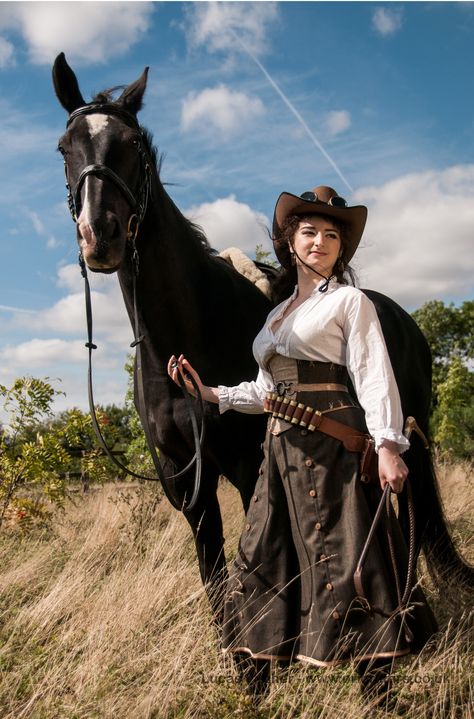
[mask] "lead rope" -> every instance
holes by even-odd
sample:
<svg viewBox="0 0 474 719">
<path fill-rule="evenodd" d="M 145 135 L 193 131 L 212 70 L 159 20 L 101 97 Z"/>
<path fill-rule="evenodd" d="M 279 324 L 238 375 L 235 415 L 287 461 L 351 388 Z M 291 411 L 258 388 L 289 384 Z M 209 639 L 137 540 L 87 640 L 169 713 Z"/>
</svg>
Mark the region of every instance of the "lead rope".
<svg viewBox="0 0 474 719">
<path fill-rule="evenodd" d="M 92 352 L 98 347 L 93 341 L 93 326 L 91 294 L 86 265 L 81 251 L 79 255 L 79 263 L 84 280 L 87 330 L 88 341 L 85 345 L 88 349 L 88 394 L 90 414 L 94 431 L 101 447 L 109 459 L 117 466 L 131 476 L 139 479 L 151 481 L 160 481 L 166 496 L 174 508 L 181 511 L 189 511 L 193 509 L 197 501 L 200 491 L 202 464 L 202 445 L 205 433 L 204 405 L 198 385 L 192 376 L 188 376 L 197 395 L 202 419 L 200 433 L 198 427 L 198 420 L 190 396 L 182 377 L 178 373 L 178 380 L 186 402 L 187 408 L 191 418 L 195 448 L 195 453 L 186 467 L 179 472 L 167 477 L 164 474 L 153 439 L 146 410 L 142 368 L 141 344 L 145 337 L 139 334 L 139 325 L 136 292 L 136 280 L 138 273 L 138 254 L 135 244 L 135 239 L 132 235 L 132 254 L 133 274 L 134 340 L 130 347 L 135 347 L 136 355 L 136 372 L 138 403 L 138 412 L 142 425 L 149 450 L 158 476 L 152 477 L 139 474 L 128 468 L 115 457 L 104 439 L 96 414 L 93 392 L 92 361 Z M 166 485 L 167 481 L 174 480 L 185 474 L 195 462 L 196 463 L 193 493 L 188 504 L 184 499 L 182 506 L 177 503 Z"/>
</svg>

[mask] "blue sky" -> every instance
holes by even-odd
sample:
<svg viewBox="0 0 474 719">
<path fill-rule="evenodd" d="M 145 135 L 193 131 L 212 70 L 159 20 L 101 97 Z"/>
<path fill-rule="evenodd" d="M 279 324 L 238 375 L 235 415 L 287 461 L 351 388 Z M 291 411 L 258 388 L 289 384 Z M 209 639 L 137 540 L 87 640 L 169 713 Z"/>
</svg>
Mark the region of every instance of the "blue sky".
<svg viewBox="0 0 474 719">
<path fill-rule="evenodd" d="M 264 228 L 270 224 L 276 198 L 282 190 L 299 193 L 320 184 L 330 184 L 351 202 L 368 204 L 369 218 L 361 247 L 353 261 L 362 285 L 386 293 L 410 311 L 431 299 L 459 302 L 473 297 L 474 183 L 474 95 L 470 78 L 474 60 L 474 3 L 453 2 L 260 2 L 254 3 L 0 2 L 0 184 L 0 383 L 8 384 L 19 375 L 59 377 L 66 396 L 56 406 L 85 405 L 85 336 L 82 285 L 76 262 L 75 230 L 66 207 L 62 160 L 54 148 L 67 120 L 51 89 L 51 64 L 62 50 L 76 73 L 85 99 L 104 88 L 134 81 L 148 64 L 151 68 L 142 120 L 165 158 L 161 175 L 178 207 L 203 226 L 216 249 L 238 245 L 251 256 L 257 244 L 268 244 Z M 98 402 L 123 402 L 126 381 L 122 369 L 131 335 L 115 278 L 93 276 L 96 310 Z"/>
</svg>

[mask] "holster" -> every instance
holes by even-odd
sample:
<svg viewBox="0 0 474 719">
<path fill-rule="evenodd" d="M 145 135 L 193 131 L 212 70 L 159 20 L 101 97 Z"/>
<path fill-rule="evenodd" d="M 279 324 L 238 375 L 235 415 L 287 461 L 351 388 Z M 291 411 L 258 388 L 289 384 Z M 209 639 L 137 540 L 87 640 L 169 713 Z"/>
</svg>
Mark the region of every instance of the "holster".
<svg viewBox="0 0 474 719">
<path fill-rule="evenodd" d="M 367 436 L 360 454 L 360 479 L 365 483 L 378 483 L 379 479 L 378 466 L 378 456 L 375 450 L 375 443 L 373 439 Z"/>
</svg>

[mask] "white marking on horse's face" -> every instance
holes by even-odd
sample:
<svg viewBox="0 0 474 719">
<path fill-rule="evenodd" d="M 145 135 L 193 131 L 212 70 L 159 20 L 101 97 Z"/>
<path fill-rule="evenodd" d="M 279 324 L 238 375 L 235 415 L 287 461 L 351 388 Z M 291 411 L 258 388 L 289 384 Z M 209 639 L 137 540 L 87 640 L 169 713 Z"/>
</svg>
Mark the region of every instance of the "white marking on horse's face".
<svg viewBox="0 0 474 719">
<path fill-rule="evenodd" d="M 103 130 L 105 129 L 108 123 L 109 116 L 105 114 L 92 114 L 86 116 L 86 120 L 89 128 L 89 134 L 91 139 L 92 139 Z"/>
<path fill-rule="evenodd" d="M 84 195 L 81 212 L 77 220 L 78 227 L 82 236 L 84 237 L 86 228 L 90 228 L 90 212 L 88 192 L 89 187 L 88 186 L 90 177 L 86 177 L 85 182 L 85 186 Z"/>
</svg>

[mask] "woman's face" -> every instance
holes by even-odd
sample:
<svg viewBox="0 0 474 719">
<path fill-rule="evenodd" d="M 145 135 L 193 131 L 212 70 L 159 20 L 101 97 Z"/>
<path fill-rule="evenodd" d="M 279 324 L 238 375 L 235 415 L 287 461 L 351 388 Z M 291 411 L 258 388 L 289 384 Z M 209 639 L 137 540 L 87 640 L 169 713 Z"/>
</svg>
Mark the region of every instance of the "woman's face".
<svg viewBox="0 0 474 719">
<path fill-rule="evenodd" d="M 329 220 L 318 215 L 314 215 L 301 221 L 298 226 L 293 237 L 292 245 L 300 259 L 323 275 L 328 276 L 332 273 L 333 268 L 340 254 L 342 247 L 340 233 L 336 226 Z M 296 262 L 296 267 L 303 267 L 297 257 Z"/>
</svg>

